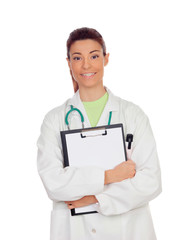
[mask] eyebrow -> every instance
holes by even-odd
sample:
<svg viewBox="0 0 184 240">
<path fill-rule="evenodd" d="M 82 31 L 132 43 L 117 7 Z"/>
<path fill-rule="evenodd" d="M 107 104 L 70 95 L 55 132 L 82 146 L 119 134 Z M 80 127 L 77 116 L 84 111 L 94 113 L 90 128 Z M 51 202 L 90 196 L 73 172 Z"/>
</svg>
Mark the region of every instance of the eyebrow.
<svg viewBox="0 0 184 240">
<path fill-rule="evenodd" d="M 90 53 L 90 54 L 97 51 L 98 52 L 100 52 L 100 50 L 94 50 L 88 53 Z M 71 55 L 77 54 L 81 55 L 81 53 L 79 52 L 75 52 Z"/>
<path fill-rule="evenodd" d="M 97 52 L 96 51 L 100 52 L 100 50 L 94 50 L 89 53 Z"/>
</svg>

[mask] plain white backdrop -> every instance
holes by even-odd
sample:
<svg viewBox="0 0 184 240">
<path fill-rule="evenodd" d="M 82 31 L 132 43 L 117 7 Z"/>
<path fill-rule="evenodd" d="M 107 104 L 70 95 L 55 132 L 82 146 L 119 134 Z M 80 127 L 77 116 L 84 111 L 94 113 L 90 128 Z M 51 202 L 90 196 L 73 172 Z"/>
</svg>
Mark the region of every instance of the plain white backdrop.
<svg viewBox="0 0 184 240">
<path fill-rule="evenodd" d="M 1 0 L 0 5 L 0 110 L 1 115 L 0 122 L 1 159 L 0 180 L 0 218 L 1 224 L 0 239 L 39 240 L 49 239 L 51 202 L 48 198 L 37 172 L 36 159 L 37 150 L 36 142 L 40 133 L 40 126 L 45 115 L 48 111 L 57 106 L 73 95 L 73 88 L 66 60 L 66 41 L 70 32 L 79 27 L 92 27 L 97 29 L 105 39 L 107 50 L 110 54 L 110 62 L 105 69 L 104 84 L 111 89 L 113 93 L 140 106 L 149 117 L 157 144 L 162 172 L 163 191 L 161 195 L 150 203 L 153 219 L 158 240 L 184 239 L 183 225 L 184 203 L 183 187 L 184 183 L 183 172 L 184 167 L 183 150 L 184 120 L 183 107 L 184 99 L 183 95 L 184 67 L 184 10 L 183 1 L 159 0 L 122 1 L 118 0 L 110 1 L 88 1 L 84 0 L 70 1 L 55 1 L 41 0 L 23 1 Z"/>
</svg>

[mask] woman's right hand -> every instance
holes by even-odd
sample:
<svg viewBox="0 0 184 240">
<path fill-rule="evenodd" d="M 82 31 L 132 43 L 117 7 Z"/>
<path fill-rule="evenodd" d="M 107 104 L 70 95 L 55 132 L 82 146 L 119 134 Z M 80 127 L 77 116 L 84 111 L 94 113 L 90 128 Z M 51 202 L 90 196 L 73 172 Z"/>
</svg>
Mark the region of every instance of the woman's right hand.
<svg viewBox="0 0 184 240">
<path fill-rule="evenodd" d="M 106 170 L 105 173 L 105 180 L 104 185 L 117 182 L 120 182 L 124 180 L 129 178 L 133 178 L 135 176 L 136 170 L 135 171 L 136 166 L 135 164 L 132 160 L 128 160 L 126 161 L 125 161 L 116 166 L 114 169 Z"/>
</svg>

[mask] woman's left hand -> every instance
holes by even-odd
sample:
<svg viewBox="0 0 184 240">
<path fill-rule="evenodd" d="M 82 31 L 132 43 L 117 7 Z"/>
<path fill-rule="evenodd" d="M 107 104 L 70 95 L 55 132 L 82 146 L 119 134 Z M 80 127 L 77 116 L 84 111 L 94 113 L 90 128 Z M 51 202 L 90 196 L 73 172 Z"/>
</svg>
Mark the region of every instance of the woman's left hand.
<svg viewBox="0 0 184 240">
<path fill-rule="evenodd" d="M 70 210 L 71 209 L 72 209 L 86 206 L 92 204 L 96 203 L 98 202 L 95 196 L 93 195 L 89 196 L 86 196 L 78 200 L 72 201 L 65 201 L 65 202 Z"/>
</svg>

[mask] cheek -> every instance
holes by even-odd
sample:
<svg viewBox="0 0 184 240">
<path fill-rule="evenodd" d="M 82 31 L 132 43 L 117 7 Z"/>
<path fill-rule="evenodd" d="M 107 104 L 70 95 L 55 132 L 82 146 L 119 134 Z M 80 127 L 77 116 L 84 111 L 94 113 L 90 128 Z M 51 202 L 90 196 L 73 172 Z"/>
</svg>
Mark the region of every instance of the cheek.
<svg viewBox="0 0 184 240">
<path fill-rule="evenodd" d="M 97 67 L 98 71 L 103 73 L 104 71 L 104 67 L 103 63 L 99 64 Z"/>
<path fill-rule="evenodd" d="M 79 67 L 76 65 L 72 65 L 71 68 L 70 68 L 74 76 L 75 75 L 79 72 Z"/>
</svg>

